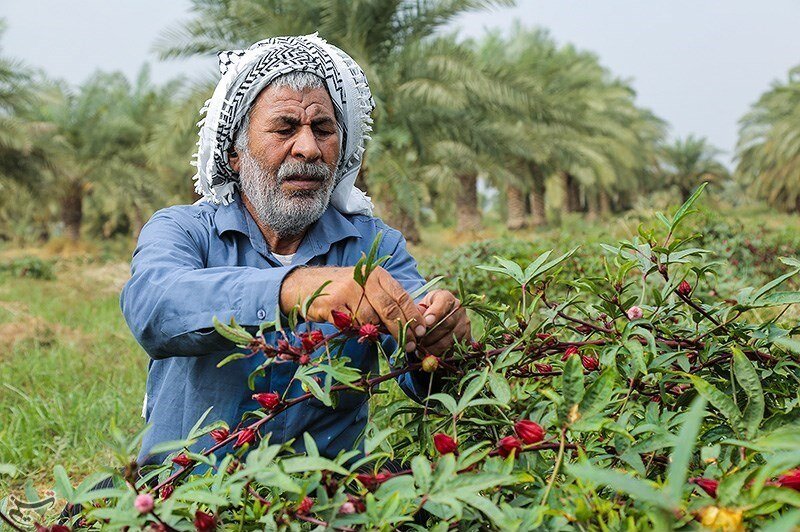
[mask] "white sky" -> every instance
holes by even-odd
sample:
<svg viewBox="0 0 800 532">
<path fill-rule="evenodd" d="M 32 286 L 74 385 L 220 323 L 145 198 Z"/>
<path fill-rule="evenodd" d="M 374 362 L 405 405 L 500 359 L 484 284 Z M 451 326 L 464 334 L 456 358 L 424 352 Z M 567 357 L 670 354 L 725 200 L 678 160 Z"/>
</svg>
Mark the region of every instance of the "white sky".
<svg viewBox="0 0 800 532">
<path fill-rule="evenodd" d="M 545 26 L 559 42 L 570 42 L 597 53 L 604 64 L 620 77 L 631 79 L 641 103 L 672 124 L 671 134 L 683 136 L 692 133 L 708 137 L 717 147 L 732 153 L 737 136 L 737 121 L 774 79 L 785 79 L 788 69 L 800 63 L 800 3 L 795 0 L 681 0 L 659 1 L 625 0 L 519 0 L 519 6 L 463 16 L 457 22 L 465 36 L 479 36 L 485 27 L 508 28 L 516 17 L 529 26 Z M 214 69 L 213 59 L 158 62 L 150 50 L 159 31 L 186 17 L 189 0 L 1 0 L 0 18 L 5 18 L 8 28 L 0 43 L 2 53 L 43 69 L 52 75 L 78 84 L 96 69 L 119 70 L 133 76 L 144 61 L 152 62 L 155 80 L 165 80 L 180 73 L 195 78 Z"/>
</svg>

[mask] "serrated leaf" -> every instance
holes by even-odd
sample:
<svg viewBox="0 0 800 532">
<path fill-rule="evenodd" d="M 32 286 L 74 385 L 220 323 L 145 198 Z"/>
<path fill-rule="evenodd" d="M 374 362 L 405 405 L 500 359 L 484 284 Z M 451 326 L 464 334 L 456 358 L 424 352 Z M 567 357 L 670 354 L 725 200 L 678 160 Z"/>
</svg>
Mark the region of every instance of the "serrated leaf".
<svg viewBox="0 0 800 532">
<path fill-rule="evenodd" d="M 741 421 L 741 412 L 729 395 L 721 391 L 700 377 L 693 375 L 688 375 L 698 393 L 705 398 L 727 418 L 732 428 L 737 431 Z"/>
<path fill-rule="evenodd" d="M 500 403 L 507 405 L 511 398 L 511 389 L 505 377 L 496 373 L 489 373 L 488 378 L 489 388 Z"/>
<path fill-rule="evenodd" d="M 614 389 L 616 378 L 616 371 L 612 368 L 608 368 L 602 372 L 600 376 L 587 388 L 581 401 L 578 410 L 582 418 L 585 417 L 590 417 L 602 411 L 610 402 Z"/>
<path fill-rule="evenodd" d="M 635 478 L 622 472 L 597 467 L 587 463 L 567 464 L 566 469 L 568 473 L 577 479 L 607 486 L 619 492 L 624 493 L 636 500 L 667 510 L 673 510 L 670 501 L 661 492 L 653 487 L 649 482 Z"/>
<path fill-rule="evenodd" d="M 732 347 L 733 357 L 733 367 L 736 380 L 745 392 L 748 398 L 748 402 L 742 415 L 742 423 L 745 430 L 745 435 L 749 438 L 753 438 L 756 434 L 764 416 L 765 406 L 765 401 L 760 379 L 752 363 L 740 349 Z"/>
</svg>

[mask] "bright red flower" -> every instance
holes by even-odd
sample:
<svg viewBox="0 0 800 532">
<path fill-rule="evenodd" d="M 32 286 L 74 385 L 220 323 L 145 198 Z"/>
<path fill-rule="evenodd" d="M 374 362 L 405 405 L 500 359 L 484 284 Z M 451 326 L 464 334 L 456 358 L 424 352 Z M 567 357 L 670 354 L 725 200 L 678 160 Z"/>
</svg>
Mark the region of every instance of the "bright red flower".
<svg viewBox="0 0 800 532">
<path fill-rule="evenodd" d="M 314 504 L 314 500 L 309 497 L 305 497 L 298 505 L 296 510 L 296 514 L 303 515 L 307 514 L 310 511 Z"/>
<path fill-rule="evenodd" d="M 380 333 L 378 328 L 376 325 L 369 323 L 360 326 L 358 333 L 359 337 L 358 342 L 361 343 L 368 342 L 372 343 L 376 342 L 379 338 Z"/>
<path fill-rule="evenodd" d="M 585 356 L 581 356 L 581 362 L 584 368 L 588 371 L 596 371 L 599 367 L 599 361 L 597 358 L 583 355 Z"/>
<path fill-rule="evenodd" d="M 172 462 L 179 466 L 184 467 L 188 466 L 189 465 L 193 462 L 186 454 L 182 453 L 172 459 Z"/>
<path fill-rule="evenodd" d="M 795 469 L 791 470 L 777 478 L 776 482 L 779 486 L 786 487 L 793 489 L 800 492 L 800 467 Z"/>
<path fill-rule="evenodd" d="M 692 288 L 690 284 L 685 280 L 683 280 L 679 285 L 676 290 L 679 295 L 687 296 L 691 294 Z"/>
<path fill-rule="evenodd" d="M 697 485 L 699 487 L 709 495 L 710 497 L 715 498 L 717 497 L 717 490 L 719 483 L 717 480 L 700 477 L 696 477 L 688 479 L 688 483 Z"/>
<path fill-rule="evenodd" d="M 456 441 L 448 435 L 443 433 L 436 433 L 433 438 L 435 447 L 439 453 L 443 455 L 456 452 L 458 448 Z"/>
<path fill-rule="evenodd" d="M 331 315 L 333 322 L 337 329 L 341 331 L 347 331 L 351 329 L 353 325 L 352 317 L 348 314 L 337 310 L 332 310 Z"/>
<path fill-rule="evenodd" d="M 522 419 L 515 423 L 514 428 L 517 435 L 525 444 L 533 444 L 541 442 L 544 437 L 544 429 L 538 424 L 530 420 Z"/>
<path fill-rule="evenodd" d="M 501 439 L 498 443 L 497 449 L 499 454 L 503 457 L 507 457 L 514 451 L 518 453 L 522 446 L 522 444 L 518 438 L 514 436 L 508 436 Z"/>
<path fill-rule="evenodd" d="M 271 410 L 278 406 L 281 402 L 281 398 L 279 394 L 272 392 L 268 393 L 263 393 L 253 394 L 252 398 L 258 402 L 262 407 L 266 409 Z"/>
<path fill-rule="evenodd" d="M 534 365 L 537 371 L 541 373 L 549 373 L 553 371 L 553 369 L 552 365 L 548 364 L 543 364 L 535 363 Z"/>
<path fill-rule="evenodd" d="M 220 443 L 228 438 L 230 434 L 228 428 L 217 429 L 213 430 L 209 433 L 212 438 L 216 443 Z"/>
<path fill-rule="evenodd" d="M 238 434 L 236 442 L 234 443 L 234 447 L 240 447 L 246 443 L 250 443 L 254 441 L 256 436 L 256 431 L 251 428 L 243 428 Z"/>
<path fill-rule="evenodd" d="M 578 348 L 574 346 L 569 346 L 564 352 L 564 353 L 561 359 L 562 361 L 566 361 L 569 357 L 573 355 L 578 354 Z"/>
<path fill-rule="evenodd" d="M 211 532 L 217 529 L 216 520 L 214 516 L 198 510 L 195 514 L 194 525 L 197 532 Z"/>
</svg>

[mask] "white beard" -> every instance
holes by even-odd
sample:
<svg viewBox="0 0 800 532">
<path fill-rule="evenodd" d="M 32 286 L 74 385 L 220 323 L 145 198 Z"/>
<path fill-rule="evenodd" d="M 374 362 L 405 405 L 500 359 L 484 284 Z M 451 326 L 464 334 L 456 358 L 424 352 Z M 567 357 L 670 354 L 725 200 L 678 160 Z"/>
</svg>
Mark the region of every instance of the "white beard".
<svg viewBox="0 0 800 532">
<path fill-rule="evenodd" d="M 318 220 L 328 207 L 334 186 L 334 170 L 323 163 L 314 164 L 289 162 L 282 163 L 276 172 L 263 168 L 247 149 L 240 153 L 239 183 L 243 195 L 247 197 L 260 223 L 270 228 L 280 238 L 292 237 L 301 233 L 309 226 Z M 315 190 L 304 191 L 300 190 L 285 194 L 281 186 L 286 178 L 297 174 L 308 175 L 323 179 L 322 186 Z"/>
</svg>

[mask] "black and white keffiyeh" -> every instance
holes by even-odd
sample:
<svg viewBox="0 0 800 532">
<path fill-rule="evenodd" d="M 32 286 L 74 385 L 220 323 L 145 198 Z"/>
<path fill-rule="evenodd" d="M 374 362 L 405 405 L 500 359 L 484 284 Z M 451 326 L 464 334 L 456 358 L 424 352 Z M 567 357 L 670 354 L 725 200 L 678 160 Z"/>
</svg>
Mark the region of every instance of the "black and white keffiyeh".
<svg viewBox="0 0 800 532">
<path fill-rule="evenodd" d="M 193 162 L 198 168 L 194 178 L 196 191 L 209 201 L 226 204 L 232 202 L 239 175 L 230 167 L 228 153 L 234 142 L 234 137 L 258 95 L 272 80 L 281 75 L 296 71 L 313 73 L 323 79 L 333 104 L 338 124 L 341 149 L 336 174 L 336 184 L 330 201 L 340 212 L 372 215 L 372 201 L 354 184 L 362 162 L 365 141 L 369 138 L 372 120 L 370 116 L 374 103 L 364 72 L 349 55 L 325 41 L 316 34 L 270 38 L 256 43 L 247 50 L 224 51 L 218 54 L 221 78 L 212 96 L 200 111 L 206 115 L 199 123 L 198 151 Z"/>
</svg>

